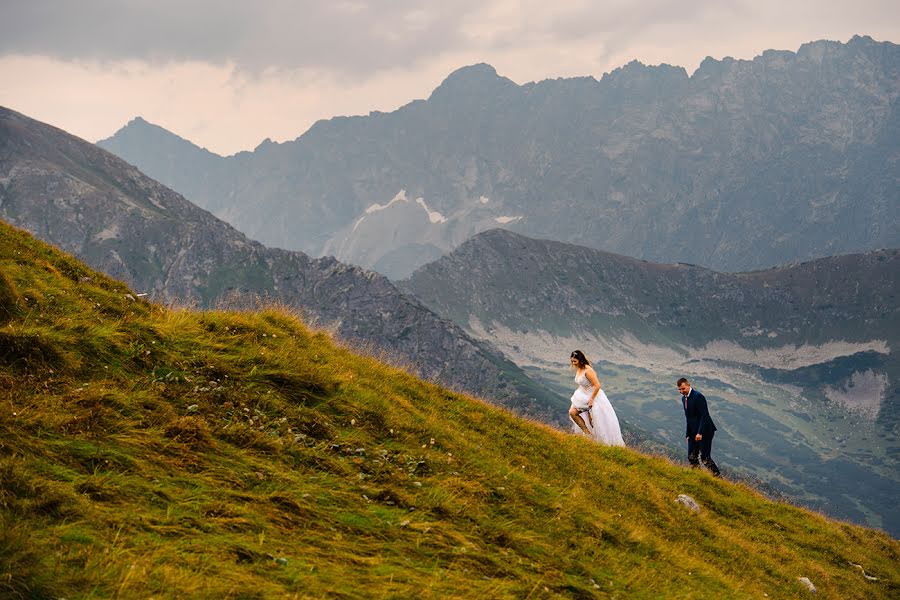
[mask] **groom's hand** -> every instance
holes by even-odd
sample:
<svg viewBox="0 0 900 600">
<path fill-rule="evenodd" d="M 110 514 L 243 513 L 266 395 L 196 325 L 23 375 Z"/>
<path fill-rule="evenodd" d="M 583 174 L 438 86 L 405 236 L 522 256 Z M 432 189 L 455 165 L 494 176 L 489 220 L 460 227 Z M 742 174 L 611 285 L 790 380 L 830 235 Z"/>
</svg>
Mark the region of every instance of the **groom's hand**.
<svg viewBox="0 0 900 600">
<path fill-rule="evenodd" d="M 699 433 L 695 435 L 695 440 L 697 441 L 701 441 L 702 439 L 702 434 L 699 434 Z"/>
</svg>

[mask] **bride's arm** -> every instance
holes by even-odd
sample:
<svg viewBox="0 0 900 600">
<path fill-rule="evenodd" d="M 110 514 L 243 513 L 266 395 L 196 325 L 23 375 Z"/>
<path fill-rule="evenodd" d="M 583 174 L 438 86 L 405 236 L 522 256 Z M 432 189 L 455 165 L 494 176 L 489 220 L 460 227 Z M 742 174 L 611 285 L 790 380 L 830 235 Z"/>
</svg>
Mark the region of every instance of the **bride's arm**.
<svg viewBox="0 0 900 600">
<path fill-rule="evenodd" d="M 599 392 L 600 388 L 600 383 L 595 371 L 589 364 L 585 369 L 585 374 L 587 378 L 593 387 L 593 392 L 589 401 L 589 406 L 593 406 L 594 400 Z"/>
</svg>

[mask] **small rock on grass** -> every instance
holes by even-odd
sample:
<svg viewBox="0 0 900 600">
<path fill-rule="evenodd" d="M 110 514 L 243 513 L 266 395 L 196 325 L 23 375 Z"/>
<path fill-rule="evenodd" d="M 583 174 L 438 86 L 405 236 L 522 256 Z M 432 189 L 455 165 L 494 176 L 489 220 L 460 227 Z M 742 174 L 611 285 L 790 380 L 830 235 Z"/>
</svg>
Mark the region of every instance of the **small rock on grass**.
<svg viewBox="0 0 900 600">
<path fill-rule="evenodd" d="M 679 494 L 675 501 L 678 503 L 683 505 L 692 511 L 698 513 L 700 512 L 700 507 L 695 500 L 691 497 L 685 494 Z"/>
<path fill-rule="evenodd" d="M 816 593 L 817 592 L 816 588 L 812 582 L 806 577 L 799 577 L 798 580 L 803 586 L 805 586 L 808 591 L 812 593 Z"/>
<path fill-rule="evenodd" d="M 878 581 L 878 578 L 870 575 L 866 573 L 862 565 L 856 564 L 851 562 L 850 565 L 859 569 L 866 580 L 871 581 Z"/>
</svg>

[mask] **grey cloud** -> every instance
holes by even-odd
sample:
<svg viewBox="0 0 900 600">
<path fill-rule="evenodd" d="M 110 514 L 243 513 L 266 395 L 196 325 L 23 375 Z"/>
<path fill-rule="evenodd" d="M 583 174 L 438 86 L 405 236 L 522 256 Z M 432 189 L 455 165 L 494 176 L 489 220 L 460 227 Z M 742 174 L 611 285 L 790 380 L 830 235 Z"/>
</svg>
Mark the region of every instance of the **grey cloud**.
<svg viewBox="0 0 900 600">
<path fill-rule="evenodd" d="M 900 5 L 894 0 L 857 0 L 853 3 L 837 0 L 799 0 L 789 3 L 778 0 L 696 0 L 689 2 L 674 0 L 644 0 L 638 2 L 616 1 L 578 3 L 569 11 L 564 11 L 544 25 L 547 31 L 560 38 L 584 37 L 606 32 L 617 34 L 644 31 L 658 25 L 682 25 L 696 35 L 704 34 L 704 20 L 714 22 L 716 29 L 725 32 L 739 32 L 750 30 L 763 36 L 768 28 L 782 28 L 798 30 L 805 25 L 825 32 L 837 26 L 855 23 L 861 27 L 897 21 L 900 16 Z M 863 30 L 855 33 L 866 34 Z"/>
<path fill-rule="evenodd" d="M 726 23 L 743 10 L 736 1 L 710 0 L 687 2 L 676 0 L 654 0 L 637 3 L 623 2 L 612 7 L 607 4 L 589 3 L 576 12 L 560 16 L 548 24 L 548 33 L 558 39 L 563 37 L 582 39 L 597 37 L 603 40 L 604 47 L 597 52 L 598 58 L 606 58 L 615 51 L 631 46 L 645 37 L 652 37 L 651 31 L 655 26 L 690 25 L 715 12 L 725 17 L 721 20 Z"/>
<path fill-rule="evenodd" d="M 900 20 L 900 4 L 889 0 L 857 0 L 852 7 L 839 0 L 803 0 L 786 5 L 780 0 L 699 0 L 687 3 L 675 0 L 612 0 L 587 2 L 571 0 L 521 0 L 512 6 L 505 0 L 333 0 L 324 2 L 311 0 L 0 0 L 0 55 L 33 54 L 64 60 L 108 60 L 137 59 L 159 62 L 193 60 L 218 64 L 233 62 L 242 70 L 313 68 L 357 78 L 383 69 L 407 67 L 447 53 L 463 51 L 489 59 L 492 50 L 596 39 L 598 47 L 622 49 L 654 37 L 654 26 L 676 25 L 694 40 L 704 38 L 703 23 L 714 22 L 719 33 L 750 27 L 763 33 L 770 26 L 827 31 L 844 29 L 849 16 L 862 28 L 852 33 L 867 33 L 866 26 Z M 466 33 L 467 25 L 487 17 L 495 6 L 507 11 L 509 22 L 498 23 L 495 34 L 474 38 Z"/>
<path fill-rule="evenodd" d="M 0 54 L 40 55 L 65 60 L 122 60 L 177 61 L 194 60 L 219 64 L 229 62 L 250 70 L 305 67 L 334 69 L 351 73 L 413 63 L 424 55 L 439 53 L 460 43 L 458 23 L 464 14 L 479 3 L 471 1 L 427 5 L 410 0 L 383 2 L 329 2 L 277 0 L 263 1 L 181 0 L 78 0 L 1 0 Z"/>
<path fill-rule="evenodd" d="M 486 45 L 487 49 L 510 49 L 531 44 L 556 43 L 562 45 L 577 41 L 592 40 L 597 43 L 596 57 L 607 56 L 611 49 L 627 47 L 640 41 L 655 25 L 690 24 L 697 21 L 700 16 L 715 12 L 732 12 L 737 0 L 699 0 L 687 3 L 679 0 L 645 0 L 641 2 L 618 0 L 599 2 L 576 2 L 556 1 L 548 12 L 545 0 L 521 0 L 521 19 L 514 23 L 505 25 L 500 33 L 490 38 Z"/>
<path fill-rule="evenodd" d="M 618 37 L 626 37 L 633 35 L 654 25 L 690 22 L 709 10 L 718 8 L 729 3 L 714 0 L 687 2 L 676 0 L 656 0 L 637 3 L 623 2 L 615 6 L 599 3 L 591 3 L 581 6 L 579 10 L 558 17 L 548 24 L 548 30 L 557 37 L 584 38 L 604 33 Z"/>
</svg>

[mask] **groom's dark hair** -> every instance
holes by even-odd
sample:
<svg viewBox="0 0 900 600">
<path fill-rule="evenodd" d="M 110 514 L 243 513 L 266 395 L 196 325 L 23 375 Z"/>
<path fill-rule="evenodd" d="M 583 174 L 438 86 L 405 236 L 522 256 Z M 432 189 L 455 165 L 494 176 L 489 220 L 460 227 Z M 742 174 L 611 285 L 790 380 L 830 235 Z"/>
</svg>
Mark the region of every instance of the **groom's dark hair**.
<svg viewBox="0 0 900 600">
<path fill-rule="evenodd" d="M 680 386 L 683 384 L 689 384 L 689 382 L 686 378 L 682 377 L 683 378 L 678 379 L 676 383 L 676 386 Z"/>
</svg>

